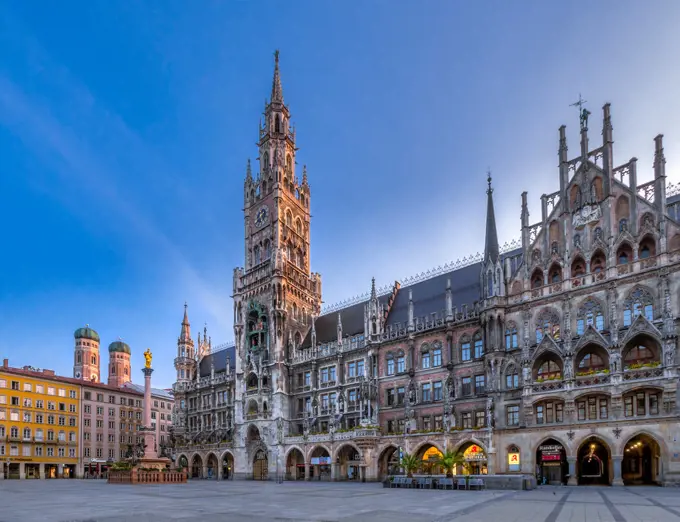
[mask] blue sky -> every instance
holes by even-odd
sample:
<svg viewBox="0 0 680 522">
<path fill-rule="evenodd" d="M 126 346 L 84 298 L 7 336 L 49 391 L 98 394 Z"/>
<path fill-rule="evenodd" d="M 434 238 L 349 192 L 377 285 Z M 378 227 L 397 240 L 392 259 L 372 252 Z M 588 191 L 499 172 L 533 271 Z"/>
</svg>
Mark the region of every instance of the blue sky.
<svg viewBox="0 0 680 522">
<path fill-rule="evenodd" d="M 570 157 L 578 152 L 577 112 L 570 105 L 582 93 L 591 111 L 591 146 L 600 142 L 602 104 L 612 102 L 616 165 L 638 156 L 640 181 L 651 179 L 654 135 L 664 132 L 668 173 L 673 182 L 680 154 L 678 75 L 680 1 L 517 2 L 390 1 L 344 2 L 317 1 L 131 2 L 77 1 L 56 3 L 11 1 L 0 4 L 0 219 L 4 229 L 0 267 L 0 355 L 15 365 L 30 364 L 72 374 L 73 330 L 87 322 L 100 332 L 104 347 L 120 336 L 132 346 L 135 376 L 147 346 L 154 350 L 155 384 L 169 386 L 174 380 L 173 358 L 185 299 L 194 332 L 206 322 L 215 344 L 232 339 L 232 268 L 243 265 L 242 186 L 247 158 L 256 158 L 257 124 L 271 86 L 274 49 L 280 49 L 284 94 L 297 126 L 299 165 L 307 164 L 312 191 L 312 269 L 323 273 L 325 302 L 329 304 L 369 290 L 371 275 L 382 285 L 483 249 L 486 168 L 493 170 L 500 243 L 519 237 L 520 192 L 528 189 L 532 222 L 540 219 L 540 195 L 557 190 L 557 128 L 567 123 Z"/>
</svg>

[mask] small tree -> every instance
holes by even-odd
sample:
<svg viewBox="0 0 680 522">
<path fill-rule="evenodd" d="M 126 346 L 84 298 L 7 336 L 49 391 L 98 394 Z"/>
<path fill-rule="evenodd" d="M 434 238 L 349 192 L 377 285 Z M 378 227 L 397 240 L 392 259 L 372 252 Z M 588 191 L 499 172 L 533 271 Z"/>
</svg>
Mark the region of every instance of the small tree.
<svg viewBox="0 0 680 522">
<path fill-rule="evenodd" d="M 413 472 L 417 470 L 420 466 L 421 462 L 418 457 L 412 454 L 404 453 L 401 460 L 401 467 L 403 467 L 407 473 L 407 477 L 412 478 L 413 476 Z"/>
<path fill-rule="evenodd" d="M 468 467 L 462 453 L 447 450 L 436 459 L 435 463 L 444 469 L 446 473 L 446 477 L 449 478 L 453 477 L 455 468 L 460 465 L 465 469 Z"/>
</svg>

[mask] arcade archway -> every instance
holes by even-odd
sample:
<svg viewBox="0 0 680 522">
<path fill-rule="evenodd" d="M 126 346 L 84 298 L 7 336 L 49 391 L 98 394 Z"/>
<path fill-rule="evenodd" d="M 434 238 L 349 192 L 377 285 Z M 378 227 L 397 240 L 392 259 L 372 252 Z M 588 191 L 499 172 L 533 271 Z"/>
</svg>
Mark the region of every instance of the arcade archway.
<svg viewBox="0 0 680 522">
<path fill-rule="evenodd" d="M 222 458 L 222 480 L 228 480 L 233 478 L 234 463 L 233 456 L 229 453 L 225 453 Z"/>
<path fill-rule="evenodd" d="M 389 446 L 383 450 L 378 460 L 379 472 L 379 479 L 382 480 L 387 476 L 400 474 L 400 464 L 399 455 L 400 457 L 399 449 L 395 446 Z"/>
<path fill-rule="evenodd" d="M 462 471 L 471 475 L 485 475 L 488 473 L 487 464 L 487 457 L 483 448 L 479 445 L 473 442 L 469 442 L 462 445 L 459 449 L 459 451 L 462 455 L 465 462 L 464 468 Z"/>
<path fill-rule="evenodd" d="M 330 480 L 331 476 L 331 457 L 327 449 L 322 446 L 317 446 L 312 451 L 310 455 L 310 478 L 317 480 Z"/>
<path fill-rule="evenodd" d="M 442 452 L 435 446 L 431 444 L 425 444 L 420 447 L 416 453 L 416 455 L 421 463 L 417 473 L 429 474 L 440 474 L 444 472 L 440 467 L 437 462 L 442 455 Z"/>
<path fill-rule="evenodd" d="M 207 458 L 207 472 L 206 479 L 217 479 L 218 473 L 218 462 L 217 458 L 214 454 L 210 453 Z"/>
<path fill-rule="evenodd" d="M 591 437 L 582 442 L 578 450 L 576 463 L 578 482 L 579 485 L 610 485 L 610 468 L 611 454 L 609 446 L 599 438 Z"/>
<path fill-rule="evenodd" d="M 336 452 L 336 480 L 354 480 L 356 481 L 361 480 L 361 456 L 359 450 L 352 445 L 346 444 Z"/>
<path fill-rule="evenodd" d="M 569 471 L 565 448 L 559 441 L 549 438 L 544 441 L 537 447 L 536 454 L 536 463 L 539 483 L 555 485 L 566 484 Z"/>
<path fill-rule="evenodd" d="M 304 457 L 301 451 L 294 447 L 288 454 L 286 461 L 286 480 L 304 480 L 305 476 L 305 466 Z"/>
<path fill-rule="evenodd" d="M 622 478 L 625 485 L 656 485 L 660 483 L 661 471 L 661 452 L 659 444 L 650 436 L 645 434 L 641 434 L 632 438 L 625 444 L 622 465 Z"/>
<path fill-rule="evenodd" d="M 266 451 L 262 449 L 258 449 L 255 454 L 253 461 L 253 480 L 268 480 L 268 459 Z"/>
<path fill-rule="evenodd" d="M 202 478 L 203 472 L 203 463 L 201 457 L 197 454 L 192 458 L 191 469 L 191 478 Z"/>
</svg>

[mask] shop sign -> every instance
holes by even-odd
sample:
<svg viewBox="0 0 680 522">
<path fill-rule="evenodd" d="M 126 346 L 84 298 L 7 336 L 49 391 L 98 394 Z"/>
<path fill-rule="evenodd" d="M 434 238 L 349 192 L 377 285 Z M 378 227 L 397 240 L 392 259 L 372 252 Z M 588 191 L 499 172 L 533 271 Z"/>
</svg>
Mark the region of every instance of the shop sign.
<svg viewBox="0 0 680 522">
<path fill-rule="evenodd" d="M 561 453 L 564 448 L 560 445 L 544 445 L 539 447 L 539 451 L 541 451 L 541 460 L 544 462 L 557 461 L 561 461 L 562 457 Z"/>
<path fill-rule="evenodd" d="M 486 456 L 484 452 L 480 446 L 473 444 L 467 449 L 465 451 L 463 455 L 465 460 L 470 461 L 486 461 Z"/>
<path fill-rule="evenodd" d="M 520 454 L 517 452 L 511 452 L 509 453 L 508 454 L 508 461 L 509 471 L 520 471 Z"/>
</svg>

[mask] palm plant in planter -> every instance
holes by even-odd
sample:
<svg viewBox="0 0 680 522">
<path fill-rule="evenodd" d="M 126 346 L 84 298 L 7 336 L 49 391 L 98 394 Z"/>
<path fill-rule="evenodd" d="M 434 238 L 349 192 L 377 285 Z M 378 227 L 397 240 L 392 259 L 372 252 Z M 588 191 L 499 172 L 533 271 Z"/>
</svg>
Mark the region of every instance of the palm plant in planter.
<svg viewBox="0 0 680 522">
<path fill-rule="evenodd" d="M 413 472 L 417 470 L 420 466 L 421 462 L 418 457 L 412 454 L 404 453 L 401 460 L 401 465 L 406 472 L 408 478 L 413 478 Z"/>
<path fill-rule="evenodd" d="M 447 478 L 452 478 L 455 470 L 458 465 L 463 466 L 464 470 L 467 466 L 467 463 L 464 458 L 462 453 L 447 450 L 436 459 L 435 463 L 445 470 Z"/>
</svg>

